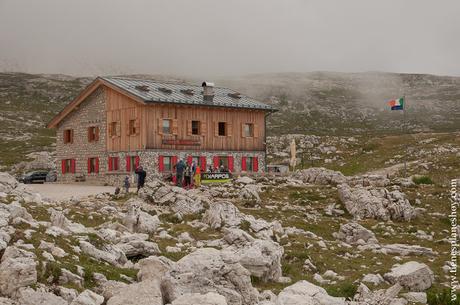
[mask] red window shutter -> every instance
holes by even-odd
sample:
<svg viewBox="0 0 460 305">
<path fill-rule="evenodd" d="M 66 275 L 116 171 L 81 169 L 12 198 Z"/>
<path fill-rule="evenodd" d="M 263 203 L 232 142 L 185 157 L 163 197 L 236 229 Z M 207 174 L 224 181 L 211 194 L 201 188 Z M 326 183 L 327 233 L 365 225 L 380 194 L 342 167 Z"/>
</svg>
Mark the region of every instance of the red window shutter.
<svg viewBox="0 0 460 305">
<path fill-rule="evenodd" d="M 174 168 L 178 161 L 176 160 L 178 159 L 177 156 L 173 156 L 172 159 L 172 167 Z"/>
<path fill-rule="evenodd" d="M 91 173 L 91 158 L 88 158 L 87 161 L 87 172 L 90 173 Z"/>
<path fill-rule="evenodd" d="M 126 156 L 126 171 L 129 172 L 131 171 L 131 158 L 130 156 Z"/>
<path fill-rule="evenodd" d="M 113 170 L 112 163 L 113 158 L 112 157 L 108 157 L 108 171 L 112 171 Z"/>
<path fill-rule="evenodd" d="M 61 170 L 62 174 L 65 174 L 66 172 L 66 160 L 62 159 L 64 160 L 61 160 Z"/>
<path fill-rule="evenodd" d="M 99 158 L 95 158 L 95 173 L 99 173 Z"/>
<path fill-rule="evenodd" d="M 115 160 L 114 164 L 115 166 L 114 165 L 114 170 L 117 171 L 119 170 L 119 157 L 114 157 L 114 162 Z"/>
<path fill-rule="evenodd" d="M 219 158 L 218 156 L 214 156 L 213 159 L 213 165 L 216 170 L 219 166 Z"/>
<path fill-rule="evenodd" d="M 231 172 L 233 172 L 234 168 L 234 160 L 233 156 L 228 156 L 228 170 Z"/>
<path fill-rule="evenodd" d="M 201 170 L 203 172 L 207 171 L 206 170 L 206 158 L 205 156 L 201 156 L 200 158 Z"/>
<path fill-rule="evenodd" d="M 135 168 L 137 169 L 139 167 L 140 163 L 140 158 L 141 157 L 137 156 L 135 158 Z"/>
<path fill-rule="evenodd" d="M 158 160 L 159 172 L 163 172 L 164 170 L 164 156 L 159 155 L 161 156 L 158 157 Z"/>
<path fill-rule="evenodd" d="M 75 159 L 71 159 L 71 173 L 75 174 L 76 170 L 76 163 Z"/>
<path fill-rule="evenodd" d="M 190 165 L 192 164 L 192 160 L 193 160 L 192 156 L 188 156 L 187 159 L 187 164 Z"/>
<path fill-rule="evenodd" d="M 246 163 L 246 157 L 242 157 L 241 164 L 241 169 L 242 171 L 246 171 L 247 170 Z"/>
<path fill-rule="evenodd" d="M 254 172 L 258 172 L 258 157 L 253 157 L 253 170 Z"/>
</svg>

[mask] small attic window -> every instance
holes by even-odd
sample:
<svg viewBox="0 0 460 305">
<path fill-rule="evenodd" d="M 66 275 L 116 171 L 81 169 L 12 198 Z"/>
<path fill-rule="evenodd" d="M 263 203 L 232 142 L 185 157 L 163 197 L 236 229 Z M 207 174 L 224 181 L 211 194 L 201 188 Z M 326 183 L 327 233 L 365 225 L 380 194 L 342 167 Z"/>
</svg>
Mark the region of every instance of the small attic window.
<svg viewBox="0 0 460 305">
<path fill-rule="evenodd" d="M 146 85 L 136 85 L 135 87 L 136 89 L 141 91 L 148 92 L 149 90 L 148 86 Z"/>
<path fill-rule="evenodd" d="M 191 89 L 183 89 L 181 90 L 180 91 L 180 92 L 186 95 L 190 95 L 190 96 L 194 95 L 194 91 Z"/>
<path fill-rule="evenodd" d="M 239 93 L 228 93 L 228 96 L 232 98 L 239 99 L 241 98 L 241 94 Z"/>
<path fill-rule="evenodd" d="M 171 94 L 172 92 L 172 90 L 167 88 L 161 87 L 159 88 L 158 89 L 158 90 L 164 93 Z"/>
</svg>

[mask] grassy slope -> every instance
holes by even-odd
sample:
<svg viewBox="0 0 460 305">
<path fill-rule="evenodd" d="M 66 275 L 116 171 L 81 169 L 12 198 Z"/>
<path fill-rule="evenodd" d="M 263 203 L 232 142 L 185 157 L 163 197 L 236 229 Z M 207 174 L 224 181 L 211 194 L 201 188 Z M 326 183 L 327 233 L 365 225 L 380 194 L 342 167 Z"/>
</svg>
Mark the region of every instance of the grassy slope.
<svg viewBox="0 0 460 305">
<path fill-rule="evenodd" d="M 384 99 L 405 94 L 409 100 L 408 120 L 412 131 L 430 130 L 438 132 L 458 130 L 460 123 L 460 78 L 428 75 L 377 73 L 340 73 L 318 72 L 314 73 L 290 73 L 257 75 L 219 80 L 219 85 L 228 86 L 278 107 L 280 111 L 268 117 L 268 134 L 303 133 L 329 135 L 357 134 L 370 135 L 400 133 L 401 112 L 384 111 L 385 106 Z M 24 155 L 33 151 L 50 150 L 54 141 L 54 131 L 45 128 L 46 123 L 92 80 L 88 78 L 75 78 L 59 75 L 34 75 L 22 73 L 0 73 L 0 138 L 4 145 L 0 145 L 0 167 L 8 168 L 13 164 L 24 159 Z M 149 76 L 135 76 L 140 77 L 167 80 L 184 81 L 173 77 Z"/>
</svg>

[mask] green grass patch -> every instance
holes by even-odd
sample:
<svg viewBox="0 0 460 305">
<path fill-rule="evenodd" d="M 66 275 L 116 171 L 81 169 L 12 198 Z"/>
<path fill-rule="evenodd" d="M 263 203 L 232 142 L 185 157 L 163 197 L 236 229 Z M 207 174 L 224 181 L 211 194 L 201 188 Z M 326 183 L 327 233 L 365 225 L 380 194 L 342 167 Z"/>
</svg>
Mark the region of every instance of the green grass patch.
<svg viewBox="0 0 460 305">
<path fill-rule="evenodd" d="M 454 295 L 452 295 L 452 293 L 451 289 L 449 289 L 437 290 L 432 288 L 427 291 L 427 303 L 430 305 L 460 305 L 460 293 L 454 293 Z"/>
<path fill-rule="evenodd" d="M 345 282 L 338 285 L 335 285 L 327 287 L 326 290 L 327 291 L 329 295 L 336 297 L 344 297 L 350 299 L 354 298 L 353 297 L 356 293 L 358 286 L 355 284 L 349 282 Z"/>
<path fill-rule="evenodd" d="M 412 179 L 413 182 L 418 185 L 423 184 L 433 184 L 433 183 L 432 179 L 428 176 L 414 176 Z"/>
</svg>

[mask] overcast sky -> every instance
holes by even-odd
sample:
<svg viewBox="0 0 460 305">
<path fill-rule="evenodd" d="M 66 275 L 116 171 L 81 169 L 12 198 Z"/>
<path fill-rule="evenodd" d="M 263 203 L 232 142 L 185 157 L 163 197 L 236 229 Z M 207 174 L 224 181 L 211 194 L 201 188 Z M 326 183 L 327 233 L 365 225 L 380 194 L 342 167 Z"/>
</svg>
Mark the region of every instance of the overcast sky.
<svg viewBox="0 0 460 305">
<path fill-rule="evenodd" d="M 354 72 L 377 70 L 381 71 L 427 73 L 450 75 L 460 75 L 460 0 L 224 0 L 28 0 L 0 0 L 0 71 L 11 70 L 39 73 L 59 73 L 79 75 L 93 75 L 129 73 L 181 75 L 198 77 L 235 75 L 270 72 L 304 72 L 320 70 Z"/>
</svg>

